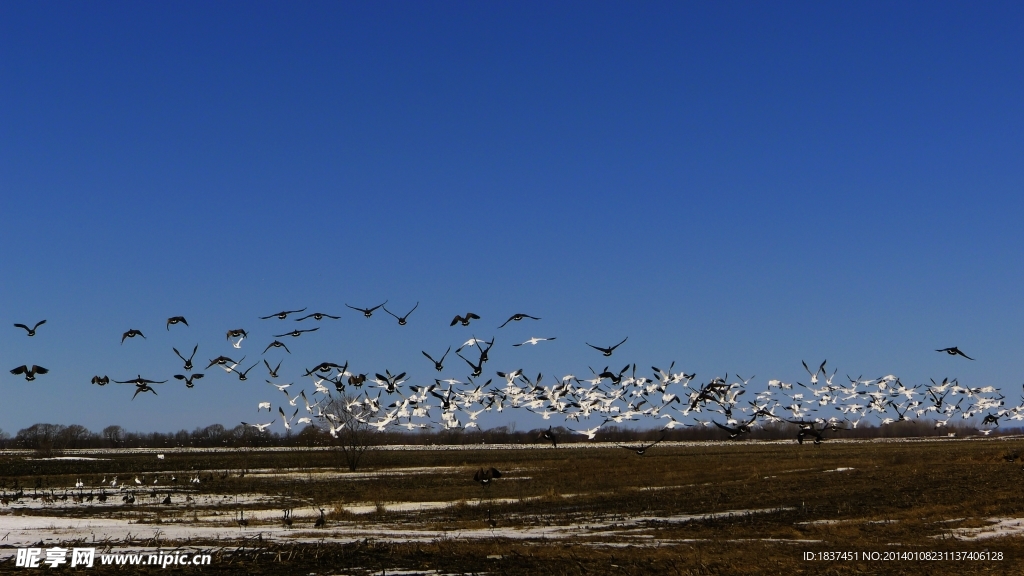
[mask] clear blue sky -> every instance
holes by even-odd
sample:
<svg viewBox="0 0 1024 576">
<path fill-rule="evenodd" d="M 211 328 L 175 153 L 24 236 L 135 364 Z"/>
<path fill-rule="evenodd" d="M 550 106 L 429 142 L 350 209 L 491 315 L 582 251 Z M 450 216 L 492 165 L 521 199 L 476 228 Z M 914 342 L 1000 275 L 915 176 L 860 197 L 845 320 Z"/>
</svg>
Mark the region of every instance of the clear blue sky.
<svg viewBox="0 0 1024 576">
<path fill-rule="evenodd" d="M 1000 385 L 1014 403 L 1021 389 L 1024 105 L 1024 8 L 1019 3 L 871 2 L 508 2 L 246 3 L 6 2 L 0 4 L 0 328 L 0 428 L 10 433 L 38 421 L 161 431 L 254 419 L 257 402 L 281 396 L 259 378 L 243 383 L 215 369 L 192 391 L 175 382 L 132 402 L 130 387 L 91 387 L 91 376 L 167 378 L 181 369 L 171 350 L 199 343 L 201 359 L 235 352 L 223 337 L 229 327 L 252 331 L 242 350 L 252 361 L 286 322 L 256 320 L 257 316 L 305 306 L 344 317 L 292 342 L 282 372 L 295 375 L 322 360 L 349 361 L 358 371 L 408 371 L 416 384 L 437 375 L 419 352 L 439 353 L 473 335 L 499 338 L 487 369 L 586 375 L 607 363 L 583 341 L 604 345 L 630 338 L 608 363 L 669 364 L 698 373 L 698 381 L 726 373 L 793 380 L 805 375 L 799 361 L 828 362 L 853 376 L 899 375 L 910 384 L 954 375 L 966 383 Z M 422 302 L 405 328 L 386 315 L 367 320 L 343 305 L 371 306 L 386 299 L 400 312 Z M 30 383 L 6 371 L 26 362 L 52 371 Z M 540 419 L 514 411 L 488 423 L 536 427 Z M 447 327 L 452 315 L 472 310 L 484 318 L 469 328 Z M 495 327 L 516 311 L 543 317 L 541 322 Z M 972 363 L 933 352 L 954 344 L 978 359 Z M 49 320 L 31 340 L 10 324 Z M 532 335 L 559 338 L 535 347 L 511 348 Z M 166 317 L 180 314 L 193 326 L 162 330 Z M 148 339 L 118 343 L 128 328 L 142 329 Z M 455 357 L 444 376 L 466 375 Z"/>
</svg>

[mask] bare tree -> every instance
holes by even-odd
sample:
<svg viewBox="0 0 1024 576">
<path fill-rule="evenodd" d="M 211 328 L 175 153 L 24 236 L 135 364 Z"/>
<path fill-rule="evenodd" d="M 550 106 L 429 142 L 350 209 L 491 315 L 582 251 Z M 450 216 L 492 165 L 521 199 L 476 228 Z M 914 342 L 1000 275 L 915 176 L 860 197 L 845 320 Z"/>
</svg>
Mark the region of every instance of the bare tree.
<svg viewBox="0 0 1024 576">
<path fill-rule="evenodd" d="M 379 431 L 369 423 L 369 419 L 373 417 L 372 413 L 361 404 L 354 401 L 352 397 L 345 395 L 340 397 L 333 397 L 324 409 L 325 417 L 323 421 L 323 427 L 330 433 L 339 449 L 341 455 L 350 471 L 356 471 L 362 457 L 367 451 L 371 451 L 379 445 Z"/>
</svg>

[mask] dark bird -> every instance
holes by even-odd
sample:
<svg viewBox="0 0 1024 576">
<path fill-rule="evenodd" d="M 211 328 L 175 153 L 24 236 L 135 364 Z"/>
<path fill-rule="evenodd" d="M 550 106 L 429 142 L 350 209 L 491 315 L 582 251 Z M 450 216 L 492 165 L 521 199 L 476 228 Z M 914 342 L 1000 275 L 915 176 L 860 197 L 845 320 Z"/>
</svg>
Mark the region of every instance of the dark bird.
<svg viewBox="0 0 1024 576">
<path fill-rule="evenodd" d="M 398 325 L 406 325 L 408 316 L 414 311 L 418 308 L 419 302 L 417 302 L 415 306 L 407 313 L 403 316 L 400 317 L 391 312 L 385 307 L 382 306 L 385 312 L 394 317 L 398 320 Z"/>
<path fill-rule="evenodd" d="M 128 338 L 133 338 L 137 336 L 141 336 L 145 339 L 146 338 L 142 332 L 138 330 L 134 329 L 130 329 L 130 330 L 124 333 L 123 334 L 121 342 L 123 344 L 124 340 Z"/>
<path fill-rule="evenodd" d="M 172 349 L 175 353 L 184 363 L 184 370 L 189 371 L 193 370 L 193 365 L 192 361 L 199 345 L 195 345 L 192 353 L 189 358 L 186 359 L 176 348 L 172 347 Z"/>
<path fill-rule="evenodd" d="M 114 381 L 115 383 L 126 384 L 133 384 L 137 387 L 132 399 L 133 401 L 137 395 L 142 392 L 151 392 L 155 395 L 157 395 L 156 391 L 149 384 L 161 384 L 167 381 L 154 381 L 143 378 L 139 374 L 138 378 L 127 381 Z"/>
<path fill-rule="evenodd" d="M 739 423 L 736 427 L 732 427 L 720 424 L 716 421 L 712 421 L 715 425 L 729 433 L 729 438 L 734 439 L 743 434 L 749 434 L 752 430 L 751 426 L 757 418 L 757 413 L 748 421 Z"/>
<path fill-rule="evenodd" d="M 300 313 L 306 310 L 306 308 L 299 310 L 287 311 L 283 311 L 263 317 L 260 317 L 260 319 L 270 319 L 275 317 L 282 320 L 286 319 L 289 314 L 295 314 Z"/>
<path fill-rule="evenodd" d="M 324 508 L 319 508 L 319 512 L 320 514 L 318 519 L 314 522 L 314 527 L 318 528 L 322 528 L 326 525 L 325 512 Z"/>
<path fill-rule="evenodd" d="M 472 376 L 477 377 L 482 374 L 483 360 L 480 360 L 475 364 L 467 359 L 463 356 L 457 351 L 457 355 L 465 361 L 472 369 Z"/>
<path fill-rule="evenodd" d="M 24 374 L 26 381 L 34 381 L 37 374 L 41 375 L 48 373 L 49 370 L 43 367 L 36 365 L 30 367 L 23 365 L 10 370 L 11 374 L 16 375 Z"/>
<path fill-rule="evenodd" d="M 297 337 L 301 336 L 301 334 L 309 332 L 313 332 L 319 330 L 319 326 L 314 328 L 301 330 L 297 329 L 287 333 L 279 335 L 274 335 L 275 338 L 285 337 L 288 336 L 293 337 Z"/>
<path fill-rule="evenodd" d="M 31 337 L 34 336 L 38 327 L 46 323 L 45 319 L 38 322 L 32 327 L 30 329 L 26 324 L 15 323 L 13 327 L 21 328 L 27 331 L 27 336 Z"/>
<path fill-rule="evenodd" d="M 188 375 L 189 376 L 178 374 L 174 375 L 174 379 L 183 380 L 185 383 L 187 388 L 194 388 L 194 380 L 202 379 L 205 375 L 201 373 L 196 373 L 198 374 Z"/>
<path fill-rule="evenodd" d="M 275 368 L 271 369 L 269 363 L 265 359 L 263 360 L 269 372 L 269 376 L 272 378 L 278 378 L 278 371 L 281 365 L 280 361 Z"/>
<path fill-rule="evenodd" d="M 316 312 L 305 316 L 301 318 L 297 318 L 296 321 L 302 321 L 307 319 L 312 318 L 317 321 L 319 321 L 326 317 L 327 318 L 336 319 L 340 319 L 340 316 L 335 316 L 320 312 Z"/>
<path fill-rule="evenodd" d="M 237 364 L 234 360 L 228 357 L 224 356 L 220 356 L 210 361 L 210 362 L 206 368 L 207 369 L 215 365 L 219 365 L 224 366 L 228 364 Z"/>
<path fill-rule="evenodd" d="M 502 476 L 501 472 L 495 468 L 492 467 L 488 469 L 482 468 L 475 473 L 473 479 L 483 486 L 489 485 L 492 480 Z"/>
<path fill-rule="evenodd" d="M 606 348 L 599 347 L 587 343 L 587 345 L 601 352 L 605 356 L 611 356 L 614 350 L 622 344 L 627 340 L 628 340 L 628 336 L 616 345 Z"/>
<path fill-rule="evenodd" d="M 109 383 L 110 381 L 109 377 L 104 375 L 105 376 L 100 376 L 96 375 L 91 379 L 91 383 L 96 385 L 103 386 Z"/>
<path fill-rule="evenodd" d="M 421 351 L 424 356 L 434 363 L 435 369 L 439 372 L 443 370 L 443 363 L 448 353 L 450 352 L 451 347 L 450 345 L 440 360 L 436 360 L 430 356 L 427 352 Z"/>
<path fill-rule="evenodd" d="M 248 337 L 247 331 L 243 329 L 235 329 L 231 330 L 228 330 L 226 334 L 226 339 L 230 340 L 232 338 L 244 337 Z"/>
<path fill-rule="evenodd" d="M 167 319 L 166 324 L 166 328 L 169 332 L 169 326 L 181 323 L 188 326 L 188 322 L 186 320 L 183 316 L 175 316 Z"/>
<path fill-rule="evenodd" d="M 935 351 L 944 352 L 950 355 L 958 355 L 963 357 L 969 360 L 975 360 L 968 356 L 956 347 L 951 347 L 949 348 L 939 349 Z"/>
<path fill-rule="evenodd" d="M 349 376 L 348 381 L 347 379 L 348 384 L 353 386 L 360 387 L 365 383 L 366 379 L 366 374 L 359 374 L 357 375 L 353 375 Z"/>
<path fill-rule="evenodd" d="M 307 370 L 304 376 L 310 376 L 317 372 L 326 374 L 327 373 L 334 369 L 338 369 L 339 372 L 343 373 L 347 371 L 347 362 L 344 366 L 331 362 L 324 361 L 311 369 Z"/>
<path fill-rule="evenodd" d="M 385 302 L 380 305 L 375 306 L 371 308 L 360 308 L 349 305 L 346 302 L 346 306 L 352 309 L 362 312 L 366 318 L 370 318 L 375 310 L 382 307 L 383 305 L 387 303 L 387 299 Z"/>
<path fill-rule="evenodd" d="M 518 313 L 513 315 L 500 326 L 499 325 L 499 329 L 502 328 L 510 322 L 514 321 L 518 322 L 526 318 L 537 320 L 541 319 L 527 314 Z"/>
<path fill-rule="evenodd" d="M 451 322 L 449 326 L 454 326 L 460 322 L 463 326 L 468 326 L 471 320 L 481 318 L 476 314 L 471 312 L 467 312 L 465 316 L 456 315 Z"/>
<path fill-rule="evenodd" d="M 542 432 L 537 437 L 536 441 L 544 441 L 551 442 L 554 448 L 557 448 L 557 442 L 558 438 L 556 434 L 550 426 L 549 429 Z"/>
<path fill-rule="evenodd" d="M 617 447 L 623 448 L 634 451 L 637 455 L 642 456 L 651 448 L 659 443 L 664 440 L 666 434 L 662 433 L 661 437 L 657 440 L 649 444 L 641 444 L 637 446 L 619 445 Z"/>
<path fill-rule="evenodd" d="M 229 371 L 235 373 L 238 377 L 241 382 L 247 380 L 247 375 L 251 369 L 258 365 L 258 361 L 243 372 L 238 371 L 233 368 L 230 368 Z"/>
<path fill-rule="evenodd" d="M 290 355 L 290 351 L 285 344 L 277 340 L 275 340 L 266 347 L 263 354 L 265 354 L 271 347 L 278 348 L 284 348 Z"/>
</svg>

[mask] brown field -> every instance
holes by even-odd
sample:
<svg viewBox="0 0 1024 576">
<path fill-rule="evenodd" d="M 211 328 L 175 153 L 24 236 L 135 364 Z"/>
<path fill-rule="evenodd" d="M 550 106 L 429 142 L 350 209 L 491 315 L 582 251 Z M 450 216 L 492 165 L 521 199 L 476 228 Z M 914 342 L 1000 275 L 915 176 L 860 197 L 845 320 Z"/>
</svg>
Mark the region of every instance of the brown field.
<svg viewBox="0 0 1024 576">
<path fill-rule="evenodd" d="M 716 442 L 660 444 L 641 457 L 610 444 L 598 447 L 377 450 L 367 453 L 359 471 L 351 473 L 337 454 L 326 450 L 92 451 L 64 455 L 102 460 L 44 460 L 30 452 L 7 451 L 0 458 L 0 474 L 5 503 L 0 509 L 0 571 L 23 572 L 14 566 L 14 548 L 41 541 L 44 548 L 60 542 L 117 550 L 211 551 L 215 556 L 206 573 L 295 574 L 907 574 L 1024 573 L 1023 438 L 826 442 L 818 446 L 791 442 Z M 485 488 L 472 481 L 475 470 L 492 465 L 504 473 Z M 116 475 L 132 487 L 138 500 L 127 505 L 108 483 Z M 200 571 L 186 568 L 95 568 L 86 573 L 141 571 L 169 573 Z M 804 560 L 805 552 L 856 552 L 856 560 Z M 943 552 L 947 559 L 923 560 L 899 556 L 924 552 Z M 83 501 L 99 494 L 101 479 L 107 478 L 106 503 Z M 863 553 L 898 555 L 895 559 L 863 560 Z M 1002 560 L 954 558 L 970 551 Z M 325 510 L 326 527 L 313 527 L 320 507 Z M 282 524 L 285 509 L 292 510 L 292 526 Z M 248 526 L 236 522 L 244 509 Z M 73 489 L 80 478 L 86 487 Z"/>
</svg>

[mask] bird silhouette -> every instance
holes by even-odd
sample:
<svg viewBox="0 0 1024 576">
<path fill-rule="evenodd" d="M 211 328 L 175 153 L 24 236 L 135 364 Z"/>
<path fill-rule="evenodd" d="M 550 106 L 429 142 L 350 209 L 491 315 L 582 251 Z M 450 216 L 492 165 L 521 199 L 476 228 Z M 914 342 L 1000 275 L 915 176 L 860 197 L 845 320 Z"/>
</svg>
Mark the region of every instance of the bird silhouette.
<svg viewBox="0 0 1024 576">
<path fill-rule="evenodd" d="M 31 337 L 35 336 L 37 328 L 42 325 L 46 323 L 45 319 L 38 322 L 30 328 L 27 325 L 19 323 L 15 323 L 14 327 L 21 328 L 27 331 L 27 336 Z"/>
<path fill-rule="evenodd" d="M 605 348 L 593 345 L 586 343 L 590 347 L 601 352 L 605 356 L 611 356 L 614 350 L 620 346 L 628 340 L 628 336 L 616 345 Z"/>
<path fill-rule="evenodd" d="M 973 360 L 975 359 L 968 356 L 956 347 L 948 347 L 950 348 L 939 349 L 935 350 L 939 352 L 944 352 L 950 355 L 954 356 L 958 355 L 963 357 L 969 360 Z"/>
</svg>

